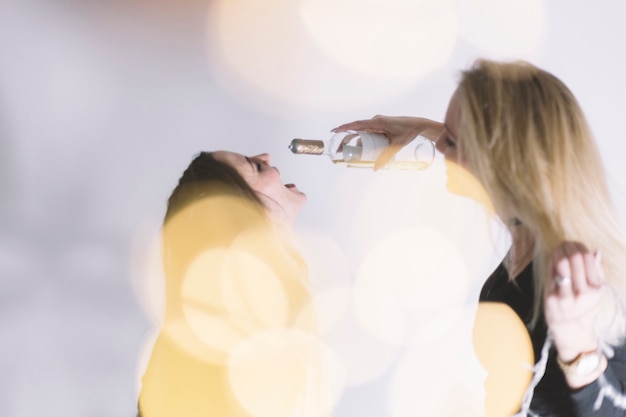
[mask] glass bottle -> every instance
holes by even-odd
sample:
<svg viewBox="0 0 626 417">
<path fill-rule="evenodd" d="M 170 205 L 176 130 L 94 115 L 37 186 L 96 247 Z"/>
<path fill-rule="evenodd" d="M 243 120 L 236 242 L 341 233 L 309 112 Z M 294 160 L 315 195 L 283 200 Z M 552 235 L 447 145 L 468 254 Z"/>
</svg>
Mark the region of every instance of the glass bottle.
<svg viewBox="0 0 626 417">
<path fill-rule="evenodd" d="M 328 155 L 333 163 L 348 167 L 373 168 L 375 161 L 385 148 L 389 147 L 389 141 L 385 135 L 377 133 L 361 131 L 347 131 L 337 133 L 326 143 L 321 140 L 293 139 L 288 147 L 294 154 Z M 422 136 L 417 136 L 414 140 L 402 148 L 391 161 L 386 164 L 383 168 L 409 170 L 422 170 L 428 168 L 434 159 L 435 153 L 434 142 Z"/>
</svg>

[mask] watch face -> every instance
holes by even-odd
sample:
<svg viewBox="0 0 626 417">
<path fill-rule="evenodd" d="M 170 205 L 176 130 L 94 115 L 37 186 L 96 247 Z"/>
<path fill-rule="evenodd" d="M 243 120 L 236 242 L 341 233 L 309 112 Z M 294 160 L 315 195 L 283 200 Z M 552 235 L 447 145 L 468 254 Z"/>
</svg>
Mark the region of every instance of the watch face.
<svg viewBox="0 0 626 417">
<path fill-rule="evenodd" d="M 576 373 L 583 375 L 591 373 L 597 369 L 600 363 L 600 355 L 596 353 L 592 354 L 586 355 L 581 358 L 576 367 Z"/>
</svg>

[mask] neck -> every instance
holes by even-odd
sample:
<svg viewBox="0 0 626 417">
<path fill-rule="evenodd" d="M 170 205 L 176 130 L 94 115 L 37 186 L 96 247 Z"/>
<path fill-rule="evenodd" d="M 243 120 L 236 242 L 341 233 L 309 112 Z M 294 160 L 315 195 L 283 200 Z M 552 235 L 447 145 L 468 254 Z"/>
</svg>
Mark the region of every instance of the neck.
<svg viewBox="0 0 626 417">
<path fill-rule="evenodd" d="M 295 222 L 295 212 L 291 211 L 285 210 L 284 206 L 274 199 L 262 193 L 258 194 L 265 207 L 268 216 L 274 225 L 278 226 L 279 229 L 283 229 L 289 231 L 292 229 Z"/>
<path fill-rule="evenodd" d="M 510 225 L 509 229 L 512 239 L 512 245 L 509 253 L 508 264 L 509 273 L 512 279 L 516 277 L 529 265 L 533 258 L 534 252 L 534 238 L 529 229 L 522 224 Z"/>
</svg>

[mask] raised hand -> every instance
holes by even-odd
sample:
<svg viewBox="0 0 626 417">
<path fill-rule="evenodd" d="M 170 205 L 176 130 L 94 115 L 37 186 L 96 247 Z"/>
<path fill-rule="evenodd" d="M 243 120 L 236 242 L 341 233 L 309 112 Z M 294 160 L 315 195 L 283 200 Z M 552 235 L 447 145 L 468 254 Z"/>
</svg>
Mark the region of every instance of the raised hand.
<svg viewBox="0 0 626 417">
<path fill-rule="evenodd" d="M 423 118 L 403 116 L 396 117 L 390 116 L 377 115 L 370 119 L 359 120 L 344 124 L 332 129 L 333 133 L 350 130 L 359 131 L 367 131 L 385 134 L 389 140 L 390 144 L 389 148 L 384 150 L 375 162 L 374 170 L 377 170 L 392 160 L 396 153 L 403 147 L 409 143 L 419 135 L 421 135 L 435 142 L 443 128 L 443 124 L 438 122 Z"/>
<path fill-rule="evenodd" d="M 576 360 L 581 354 L 598 350 L 600 346 L 594 330 L 594 322 L 606 290 L 603 270 L 601 264 L 601 256 L 599 252 L 591 253 L 582 243 L 569 241 L 563 243 L 556 248 L 550 260 L 549 270 L 551 274 L 546 283 L 544 310 L 546 322 L 552 335 L 561 363 L 569 363 Z M 573 387 L 581 386 L 594 380 L 600 373 L 596 372 L 585 377 L 565 374 L 569 384 Z"/>
</svg>

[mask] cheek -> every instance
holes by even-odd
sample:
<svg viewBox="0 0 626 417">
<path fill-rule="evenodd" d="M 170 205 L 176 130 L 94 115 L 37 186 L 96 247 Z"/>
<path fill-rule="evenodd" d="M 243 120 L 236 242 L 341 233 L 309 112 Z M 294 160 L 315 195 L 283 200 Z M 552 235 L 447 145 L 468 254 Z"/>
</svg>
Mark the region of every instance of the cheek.
<svg viewBox="0 0 626 417">
<path fill-rule="evenodd" d="M 274 197 L 284 191 L 284 186 L 278 173 L 268 172 L 257 183 L 255 189 L 257 191 Z"/>
<path fill-rule="evenodd" d="M 469 166 L 468 159 L 466 154 L 461 152 L 458 147 L 447 147 L 444 152 L 444 156 L 447 161 L 452 162 L 464 168 L 469 170 Z"/>
<path fill-rule="evenodd" d="M 446 161 L 450 162 L 459 163 L 458 158 L 458 154 L 456 148 L 448 147 L 447 146 L 444 150 L 443 154 L 445 158 Z"/>
<path fill-rule="evenodd" d="M 282 179 L 280 175 L 276 170 L 269 171 L 266 180 L 268 182 L 269 186 L 280 190 L 284 189 L 284 185 L 282 181 Z"/>
</svg>

